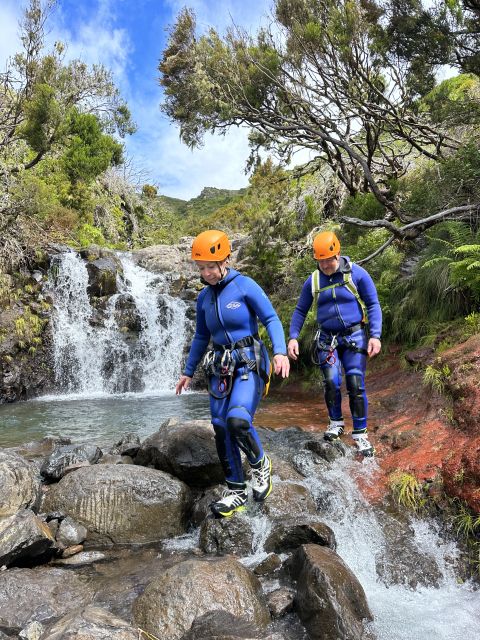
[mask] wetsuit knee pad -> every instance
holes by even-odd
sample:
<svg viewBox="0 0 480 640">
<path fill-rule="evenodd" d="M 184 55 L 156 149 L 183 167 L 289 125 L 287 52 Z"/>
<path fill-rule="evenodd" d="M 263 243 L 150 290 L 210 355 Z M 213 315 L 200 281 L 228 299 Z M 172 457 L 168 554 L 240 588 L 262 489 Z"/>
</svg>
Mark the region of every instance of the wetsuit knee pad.
<svg viewBox="0 0 480 640">
<path fill-rule="evenodd" d="M 323 369 L 324 386 L 324 390 L 325 400 L 328 407 L 332 407 L 335 405 L 337 396 L 337 384 L 333 372 L 330 367 L 327 369 Z"/>
<path fill-rule="evenodd" d="M 352 416 L 356 418 L 361 418 L 365 417 L 365 389 L 363 380 L 363 376 L 356 374 L 346 376 L 346 384 L 349 397 Z"/>
<path fill-rule="evenodd" d="M 236 417 L 229 417 L 227 420 L 227 428 L 232 437 L 234 438 L 240 448 L 247 456 L 250 462 L 251 461 L 260 457 L 262 452 L 258 440 L 255 436 L 255 432 L 250 422 L 244 419 Z"/>
</svg>

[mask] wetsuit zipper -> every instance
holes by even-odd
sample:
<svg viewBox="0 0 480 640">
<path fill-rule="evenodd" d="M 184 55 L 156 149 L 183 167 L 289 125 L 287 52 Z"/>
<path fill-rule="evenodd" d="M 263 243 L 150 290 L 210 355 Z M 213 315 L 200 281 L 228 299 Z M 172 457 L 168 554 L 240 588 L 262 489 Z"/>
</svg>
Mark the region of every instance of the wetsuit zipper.
<svg viewBox="0 0 480 640">
<path fill-rule="evenodd" d="M 227 341 L 227 343 L 231 343 L 232 339 L 225 327 L 221 318 L 218 303 L 218 293 L 214 288 L 213 290 L 215 301 L 215 309 L 218 322 L 225 334 Z"/>
</svg>

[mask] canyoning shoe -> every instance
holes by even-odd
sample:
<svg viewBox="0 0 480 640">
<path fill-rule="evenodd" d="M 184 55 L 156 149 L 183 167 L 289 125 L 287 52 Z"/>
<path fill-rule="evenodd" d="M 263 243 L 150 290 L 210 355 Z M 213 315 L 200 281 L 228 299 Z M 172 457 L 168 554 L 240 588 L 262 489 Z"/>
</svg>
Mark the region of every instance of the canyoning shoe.
<svg viewBox="0 0 480 640">
<path fill-rule="evenodd" d="M 220 499 L 210 505 L 211 510 L 216 518 L 223 518 L 232 516 L 236 512 L 245 511 L 247 500 L 247 491 L 245 487 L 243 488 L 235 489 L 229 488 L 225 489 Z"/>
<path fill-rule="evenodd" d="M 323 435 L 324 439 L 328 441 L 334 441 L 338 439 L 342 435 L 344 431 L 344 421 L 338 421 L 330 420 L 330 423 L 327 429 Z"/>
<path fill-rule="evenodd" d="M 370 442 L 366 434 L 353 434 L 353 439 L 357 449 L 357 453 L 365 457 L 374 457 L 375 450 L 373 446 Z"/>
<path fill-rule="evenodd" d="M 272 491 L 272 467 L 270 458 L 265 454 L 256 466 L 251 466 L 252 478 L 252 491 L 254 500 L 258 502 L 265 500 Z"/>
</svg>

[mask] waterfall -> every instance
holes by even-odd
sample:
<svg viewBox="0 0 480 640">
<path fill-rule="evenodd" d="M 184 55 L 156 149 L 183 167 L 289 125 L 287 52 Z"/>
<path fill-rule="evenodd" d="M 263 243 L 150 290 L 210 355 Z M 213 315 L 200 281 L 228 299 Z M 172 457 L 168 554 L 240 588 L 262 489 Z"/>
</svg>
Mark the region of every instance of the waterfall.
<svg viewBox="0 0 480 640">
<path fill-rule="evenodd" d="M 167 294 L 166 276 L 152 273 L 136 265 L 128 254 L 117 253 L 123 269 L 123 276 L 117 275 L 117 292 L 100 305 L 93 305 L 87 291 L 89 279 L 85 262 L 74 251 L 57 256 L 53 265 L 50 289 L 53 300 L 52 326 L 53 330 L 53 352 L 56 384 L 60 393 L 94 396 L 137 391 L 152 394 L 171 391 L 180 372 L 180 362 L 185 340 L 185 303 Z M 122 326 L 122 316 L 126 308 L 134 331 Z"/>
</svg>

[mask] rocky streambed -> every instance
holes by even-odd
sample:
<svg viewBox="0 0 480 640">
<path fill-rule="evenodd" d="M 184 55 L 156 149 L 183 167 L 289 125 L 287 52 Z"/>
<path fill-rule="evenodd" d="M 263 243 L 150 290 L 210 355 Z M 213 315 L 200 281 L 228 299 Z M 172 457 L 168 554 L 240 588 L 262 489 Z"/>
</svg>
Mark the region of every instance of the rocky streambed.
<svg viewBox="0 0 480 640">
<path fill-rule="evenodd" d="M 331 517 L 357 519 L 357 531 L 362 531 L 362 515 L 369 507 L 359 498 L 352 504 L 341 479 L 355 469 L 365 481 L 371 471 L 354 460 L 350 448 L 341 443 L 325 443 L 320 435 L 293 428 L 259 431 L 274 467 L 274 491 L 264 504 L 250 503 L 246 512 L 222 521 L 210 517 L 208 504 L 220 495 L 222 475 L 209 422 L 169 420 L 143 442 L 128 434 L 107 451 L 92 445 L 78 445 L 50 439 L 15 450 L 0 451 L 0 636 L 47 640 L 70 638 L 159 638 L 163 640 L 240 639 L 288 640 L 386 638 L 359 578 L 337 550 L 337 536 Z M 390 507 L 381 508 L 382 548 L 374 548 L 376 581 L 388 588 L 438 588 L 444 578 L 433 551 L 421 550 L 411 542 L 412 527 L 407 518 Z M 374 547 L 379 544 L 373 539 L 364 541 Z M 470 624 L 468 604 L 465 621 Z"/>
</svg>

